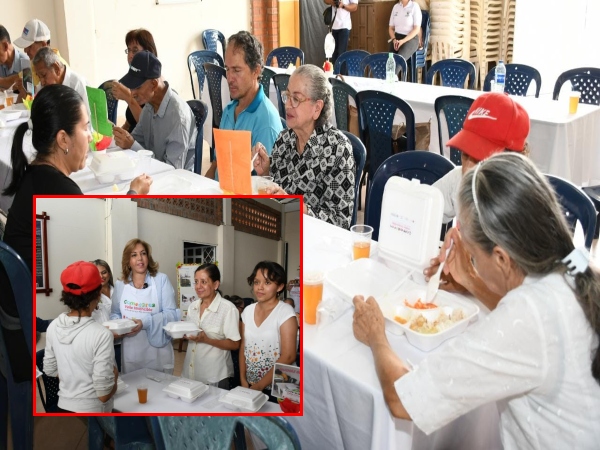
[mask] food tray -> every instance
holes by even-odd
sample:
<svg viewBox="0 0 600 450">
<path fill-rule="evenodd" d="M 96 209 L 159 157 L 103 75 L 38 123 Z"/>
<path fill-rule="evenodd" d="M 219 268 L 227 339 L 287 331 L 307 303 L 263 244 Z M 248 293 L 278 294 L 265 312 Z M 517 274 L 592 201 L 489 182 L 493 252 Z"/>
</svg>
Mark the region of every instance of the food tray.
<svg viewBox="0 0 600 450">
<path fill-rule="evenodd" d="M 132 179 L 135 175 L 135 170 L 138 162 L 138 158 L 130 158 L 124 151 L 115 151 L 113 152 L 94 152 L 91 164 L 90 169 L 94 174 L 97 180 L 101 183 L 112 183 L 116 181 L 124 181 Z"/>
<path fill-rule="evenodd" d="M 201 382 L 182 378 L 173 382 L 163 389 L 171 398 L 180 398 L 183 402 L 191 403 L 206 392 L 208 390 L 209 386 Z"/>
<path fill-rule="evenodd" d="M 268 396 L 260 391 L 242 387 L 241 386 L 233 389 L 224 395 L 220 397 L 219 401 L 231 407 L 237 407 L 252 412 L 256 412 L 265 404 L 268 399 Z"/>
<path fill-rule="evenodd" d="M 170 322 L 165 326 L 162 327 L 168 335 L 175 339 L 181 339 L 185 335 L 191 336 L 195 336 L 201 331 L 194 322 L 181 321 L 175 322 Z"/>
<path fill-rule="evenodd" d="M 9 110 L 5 109 L 0 110 L 0 119 L 1 119 L 8 122 L 9 121 L 17 120 L 17 119 L 21 118 L 21 111 L 15 110 Z"/>
<path fill-rule="evenodd" d="M 136 324 L 133 320 L 127 319 L 113 319 L 103 323 L 103 326 L 107 327 L 111 332 L 121 335 L 131 332 L 135 328 Z"/>
</svg>

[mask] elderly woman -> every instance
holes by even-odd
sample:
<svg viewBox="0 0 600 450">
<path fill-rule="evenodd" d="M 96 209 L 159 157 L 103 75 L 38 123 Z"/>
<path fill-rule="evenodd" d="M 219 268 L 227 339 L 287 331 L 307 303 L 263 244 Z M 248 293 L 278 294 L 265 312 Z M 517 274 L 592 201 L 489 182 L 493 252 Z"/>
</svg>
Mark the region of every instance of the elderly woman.
<svg viewBox="0 0 600 450">
<path fill-rule="evenodd" d="M 398 0 L 398 3 L 393 7 L 389 22 L 390 52 L 395 52 L 408 60 L 419 47 L 421 38 L 420 36 L 422 20 L 422 13 L 419 4 L 412 0 Z"/>
<path fill-rule="evenodd" d="M 276 141 L 270 159 L 262 145 L 254 146 L 259 156 L 255 159 L 254 167 L 258 175 L 271 175 L 280 188 L 269 192 L 275 194 L 300 194 L 304 196 L 304 213 L 347 229 L 350 227 L 354 204 L 354 191 L 355 165 L 351 144 L 344 134 L 329 123 L 332 112 L 333 99 L 331 87 L 322 69 L 312 65 L 303 65 L 297 69 L 290 78 L 287 91 L 281 93 L 285 104 L 288 129 L 282 131 Z"/>
<path fill-rule="evenodd" d="M 386 402 L 394 416 L 411 420 L 426 433 L 431 433 L 458 417 L 486 403 L 497 402 L 501 416 L 501 435 L 504 448 L 524 449 L 568 448 L 595 449 L 600 441 L 600 351 L 598 347 L 600 330 L 600 275 L 589 266 L 588 255 L 573 247 L 571 235 L 553 191 L 544 177 L 527 158 L 515 153 L 501 153 L 483 161 L 463 177 L 459 193 L 459 219 L 462 238 L 474 261 L 474 268 L 491 289 L 503 297 L 498 305 L 484 320 L 474 324 L 440 352 L 428 357 L 411 371 L 394 352 L 386 339 L 383 316 L 374 298 L 355 297 L 354 332 L 356 338 L 371 348 Z"/>
<path fill-rule="evenodd" d="M 123 358 L 122 373 L 128 373 L 143 368 L 149 368 L 162 371 L 165 364 L 174 364 L 174 355 L 170 337 L 163 331 L 163 326 L 170 322 L 181 320 L 181 311 L 177 308 L 174 290 L 167 276 L 163 273 L 158 272 L 158 263 L 153 260 L 151 246 L 145 241 L 138 239 L 132 239 L 124 247 L 122 259 L 122 279 L 117 281 L 112 300 L 112 310 L 111 319 L 127 318 L 136 322 L 136 327 L 129 333 L 124 335 L 123 344 Z"/>
</svg>

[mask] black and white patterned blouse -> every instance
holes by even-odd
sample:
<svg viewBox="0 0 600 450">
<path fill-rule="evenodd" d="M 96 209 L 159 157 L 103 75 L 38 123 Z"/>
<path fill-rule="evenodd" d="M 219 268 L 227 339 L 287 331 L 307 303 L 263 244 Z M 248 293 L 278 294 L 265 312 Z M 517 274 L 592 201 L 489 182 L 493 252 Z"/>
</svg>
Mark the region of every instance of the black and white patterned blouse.
<svg viewBox="0 0 600 450">
<path fill-rule="evenodd" d="M 301 155 L 297 151 L 297 134 L 291 129 L 282 130 L 276 141 L 271 157 L 270 173 L 276 183 L 282 187 L 288 194 L 303 194 L 309 215 L 349 230 L 354 207 L 355 183 L 355 163 L 350 142 L 342 132 L 328 124 L 314 130 Z"/>
</svg>

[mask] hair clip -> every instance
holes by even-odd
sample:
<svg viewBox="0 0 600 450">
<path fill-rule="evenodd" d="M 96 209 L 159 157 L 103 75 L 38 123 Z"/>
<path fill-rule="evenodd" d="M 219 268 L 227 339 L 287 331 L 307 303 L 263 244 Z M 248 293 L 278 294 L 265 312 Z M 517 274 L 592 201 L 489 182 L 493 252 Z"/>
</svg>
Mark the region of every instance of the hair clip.
<svg viewBox="0 0 600 450">
<path fill-rule="evenodd" d="M 575 248 L 572 252 L 560 261 L 566 265 L 568 273 L 573 276 L 586 271 L 589 265 L 589 252 L 585 249 L 579 248 Z"/>
</svg>

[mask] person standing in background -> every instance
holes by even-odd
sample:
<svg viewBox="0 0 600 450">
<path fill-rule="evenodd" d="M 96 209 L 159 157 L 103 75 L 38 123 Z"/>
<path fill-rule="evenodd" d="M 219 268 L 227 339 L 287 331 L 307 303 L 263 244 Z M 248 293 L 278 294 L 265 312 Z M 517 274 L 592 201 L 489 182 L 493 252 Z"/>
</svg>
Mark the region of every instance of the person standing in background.
<svg viewBox="0 0 600 450">
<path fill-rule="evenodd" d="M 335 40 L 335 49 L 330 62 L 334 63 L 339 55 L 346 52 L 348 44 L 350 32 L 352 28 L 351 13 L 356 11 L 358 8 L 358 0 L 324 0 L 325 3 L 333 6 L 333 14 L 334 20 L 331 28 L 333 36 Z"/>
</svg>

